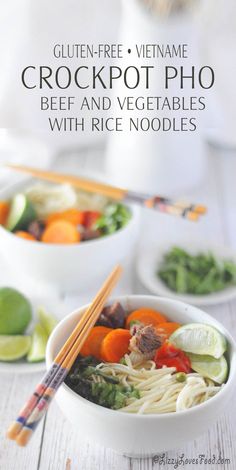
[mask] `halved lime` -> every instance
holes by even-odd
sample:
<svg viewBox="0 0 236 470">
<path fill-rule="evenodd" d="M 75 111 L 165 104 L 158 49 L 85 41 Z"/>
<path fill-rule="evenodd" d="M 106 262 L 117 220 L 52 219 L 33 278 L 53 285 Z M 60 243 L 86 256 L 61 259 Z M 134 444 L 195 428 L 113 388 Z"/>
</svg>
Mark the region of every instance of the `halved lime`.
<svg viewBox="0 0 236 470">
<path fill-rule="evenodd" d="M 31 306 L 29 302 L 26 297 L 22 295 L 19 291 L 9 287 L 2 287 L 0 290 L 0 334 L 5 335 L 19 335 L 23 334 L 30 322 L 32 317 L 32 311 Z"/>
<path fill-rule="evenodd" d="M 226 360 L 224 356 L 222 356 L 218 359 L 205 355 L 201 355 L 188 353 L 191 363 L 191 368 L 202 376 L 210 379 L 217 383 L 221 384 L 225 382 L 228 374 L 228 365 Z"/>
<path fill-rule="evenodd" d="M 30 348 L 31 342 L 31 336 L 11 335 L 0 335 L 0 360 L 9 362 L 17 360 L 25 356 L 28 352 Z"/>
<path fill-rule="evenodd" d="M 218 358 L 222 356 L 226 350 L 227 346 L 226 340 L 222 334 L 215 328 L 209 325 L 198 323 L 193 323 L 191 324 L 187 324 L 179 328 L 170 336 L 169 340 L 177 347 L 184 351 L 196 354 L 214 356 L 212 357 Z"/>
<path fill-rule="evenodd" d="M 45 355 L 48 336 L 46 332 L 42 326 L 38 323 L 39 324 L 36 324 L 33 332 L 31 346 L 29 351 L 27 357 L 28 362 L 39 362 L 44 360 L 45 359 Z"/>
<path fill-rule="evenodd" d="M 54 328 L 56 327 L 57 322 L 56 318 L 51 314 L 47 312 L 46 311 L 43 307 L 39 307 L 38 312 L 38 314 L 39 320 L 42 326 L 48 335 L 49 336 Z"/>
<path fill-rule="evenodd" d="M 22 230 L 27 229 L 28 225 L 32 221 L 36 218 L 36 213 L 34 207 L 28 198 L 24 194 L 18 193 L 13 199 L 11 203 L 10 211 L 7 220 L 6 227 L 9 231 Z"/>
</svg>

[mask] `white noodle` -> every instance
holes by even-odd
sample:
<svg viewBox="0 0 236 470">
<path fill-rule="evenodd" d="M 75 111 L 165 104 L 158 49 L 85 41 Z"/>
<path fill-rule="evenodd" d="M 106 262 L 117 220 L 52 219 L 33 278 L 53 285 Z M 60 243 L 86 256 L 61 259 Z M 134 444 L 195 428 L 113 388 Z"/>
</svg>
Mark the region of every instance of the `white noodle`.
<svg viewBox="0 0 236 470">
<path fill-rule="evenodd" d="M 26 193 L 28 197 L 33 204 L 35 208 L 38 215 L 43 218 L 50 214 L 54 212 L 60 212 L 76 206 L 76 202 L 77 198 L 76 193 L 73 188 L 69 185 L 65 184 L 59 185 L 53 185 L 41 184 L 39 183 L 27 189 Z"/>
<path fill-rule="evenodd" d="M 86 210 L 100 211 L 102 212 L 107 204 L 108 199 L 103 196 L 91 193 L 92 194 L 77 190 L 68 184 L 52 185 L 39 183 L 27 189 L 26 192 L 27 196 L 34 205 L 37 213 L 40 217 L 44 218 L 55 212 L 60 212 L 72 208 L 76 208 L 83 211 Z"/>
<path fill-rule="evenodd" d="M 118 363 L 102 363 L 97 366 L 105 375 L 116 377 L 124 386 L 132 386 L 139 390 L 140 398 L 128 398 L 126 406 L 119 410 L 130 413 L 146 414 L 155 413 L 167 413 L 184 410 L 190 408 L 207 400 L 216 394 L 221 388 L 221 386 L 216 386 L 213 381 L 204 378 L 197 373 L 193 373 L 187 374 L 185 382 L 179 382 L 176 378 L 176 369 L 173 367 L 164 367 L 161 369 L 156 369 L 154 361 L 147 361 L 137 365 L 133 365 L 129 355 L 125 356 L 126 365 Z"/>
</svg>

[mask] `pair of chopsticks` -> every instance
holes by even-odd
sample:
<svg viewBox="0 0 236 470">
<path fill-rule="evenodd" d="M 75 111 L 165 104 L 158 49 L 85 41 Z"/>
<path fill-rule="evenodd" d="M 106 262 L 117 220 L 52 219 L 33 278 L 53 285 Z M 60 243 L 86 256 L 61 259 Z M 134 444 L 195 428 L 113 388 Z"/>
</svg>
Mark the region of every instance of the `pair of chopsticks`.
<svg viewBox="0 0 236 470">
<path fill-rule="evenodd" d="M 66 183 L 70 184 L 75 187 L 86 191 L 101 194 L 107 197 L 115 200 L 138 203 L 148 208 L 152 208 L 164 213 L 184 218 L 191 221 L 197 221 L 201 215 L 206 214 L 207 210 L 205 206 L 197 204 L 190 204 L 160 196 L 155 196 L 127 190 L 76 176 L 62 174 L 19 165 L 7 165 L 7 167 L 20 172 L 28 174 L 39 179 L 61 184 Z"/>
<path fill-rule="evenodd" d="M 41 381 L 36 387 L 34 391 L 20 412 L 16 420 L 12 423 L 7 432 L 7 437 L 12 440 L 15 440 L 19 446 L 26 446 L 30 439 L 39 422 L 46 412 L 56 392 L 64 380 L 72 366 L 92 328 L 96 322 L 105 304 L 107 299 L 118 280 L 123 269 L 118 265 L 109 276 L 97 294 L 92 302 L 79 321 L 69 337 L 59 352 L 50 368 Z"/>
</svg>

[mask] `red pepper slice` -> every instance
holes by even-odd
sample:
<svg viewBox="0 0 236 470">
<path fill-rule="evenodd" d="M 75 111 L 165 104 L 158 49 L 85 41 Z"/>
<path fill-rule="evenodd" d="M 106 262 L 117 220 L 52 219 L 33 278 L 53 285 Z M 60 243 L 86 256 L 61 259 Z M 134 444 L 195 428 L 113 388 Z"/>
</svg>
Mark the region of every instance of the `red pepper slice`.
<svg viewBox="0 0 236 470">
<path fill-rule="evenodd" d="M 182 372 L 189 373 L 191 370 L 190 362 L 188 358 L 184 359 L 178 356 L 177 357 L 169 358 L 158 359 L 155 361 L 158 369 L 164 367 L 162 366 L 170 367 L 174 367 L 176 368 L 176 372 Z"/>
<path fill-rule="evenodd" d="M 177 348 L 169 342 L 165 342 L 156 352 L 154 360 L 157 368 L 161 368 L 164 366 L 171 367 L 175 367 L 177 372 L 182 372 L 189 373 L 191 370 L 191 363 L 189 358 L 184 352 Z"/>
<path fill-rule="evenodd" d="M 102 215 L 101 212 L 95 211 L 85 211 L 84 214 L 84 221 L 83 225 L 88 229 L 92 229 L 95 223 L 101 216 Z"/>
<path fill-rule="evenodd" d="M 160 348 L 158 348 L 156 355 L 159 357 L 157 358 L 173 357 L 177 356 L 181 350 L 177 348 L 172 344 L 168 341 L 165 341 Z"/>
</svg>

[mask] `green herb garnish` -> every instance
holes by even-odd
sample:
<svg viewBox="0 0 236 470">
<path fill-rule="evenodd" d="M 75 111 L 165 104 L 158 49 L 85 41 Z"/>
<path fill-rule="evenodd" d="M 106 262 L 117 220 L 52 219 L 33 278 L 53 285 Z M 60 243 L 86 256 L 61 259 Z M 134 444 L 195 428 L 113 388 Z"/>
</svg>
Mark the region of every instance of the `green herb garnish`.
<svg viewBox="0 0 236 470">
<path fill-rule="evenodd" d="M 125 226 L 131 218 L 131 214 L 129 209 L 122 204 L 118 203 L 116 204 L 108 204 L 105 209 L 103 215 L 95 222 L 94 228 L 99 230 L 105 235 L 111 234 L 115 232 Z"/>
<path fill-rule="evenodd" d="M 68 386 L 78 394 L 92 402 L 107 408 L 118 409 L 125 406 L 128 398 L 140 398 L 139 391 L 133 387 L 127 387 L 122 385 L 117 378 L 107 375 L 95 367 L 100 362 L 91 356 L 84 358 L 79 356 L 75 362 L 65 381 Z M 94 376 L 101 377 L 102 382 L 94 382 Z"/>
<path fill-rule="evenodd" d="M 121 363 L 119 364 L 126 365 L 127 365 L 125 357 L 122 357 L 119 362 Z"/>
<path fill-rule="evenodd" d="M 136 325 L 137 326 L 142 326 L 143 325 L 142 322 L 141 322 L 138 320 L 132 320 L 131 322 L 130 320 L 129 326 L 130 328 Z"/>
<path fill-rule="evenodd" d="M 186 293 L 198 295 L 203 295 L 222 290 L 232 285 L 236 284 L 236 264 L 230 260 L 218 260 L 210 252 L 205 254 L 201 253 L 195 256 L 191 255 L 179 247 L 173 247 L 164 257 L 162 264 L 157 274 L 166 285 L 172 290 L 178 293 Z"/>
</svg>

